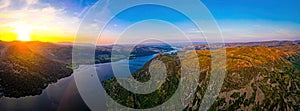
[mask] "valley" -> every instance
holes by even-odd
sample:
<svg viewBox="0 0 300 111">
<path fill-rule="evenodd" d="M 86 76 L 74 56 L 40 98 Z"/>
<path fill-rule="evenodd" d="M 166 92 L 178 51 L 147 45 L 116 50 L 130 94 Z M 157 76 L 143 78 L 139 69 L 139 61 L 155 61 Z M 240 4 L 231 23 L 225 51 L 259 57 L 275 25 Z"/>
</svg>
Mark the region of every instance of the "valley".
<svg viewBox="0 0 300 111">
<path fill-rule="evenodd" d="M 226 76 L 221 90 L 216 100 L 209 110 L 300 110 L 300 63 L 300 48 L 299 41 L 268 41 L 266 42 L 240 43 L 227 43 L 226 46 Z M 143 67 L 135 70 L 132 76 L 137 80 L 141 82 L 148 82 L 151 76 L 149 70 L 150 65 L 158 66 L 158 71 L 164 68 L 157 62 L 151 63 L 154 61 L 161 61 L 165 66 L 167 73 L 166 79 L 156 91 L 146 95 L 138 95 L 126 90 L 118 83 L 116 78 L 107 78 L 102 81 L 104 87 L 106 91 L 115 101 L 128 107 L 141 109 L 154 107 L 163 103 L 172 97 L 178 87 L 181 77 L 181 67 L 191 71 L 193 57 L 190 53 L 196 52 L 199 63 L 199 69 L 201 72 L 197 85 L 196 92 L 191 95 L 192 99 L 184 110 L 198 110 L 205 94 L 211 74 L 211 62 L 212 58 L 207 43 L 188 45 L 180 45 L 173 47 L 165 44 L 155 45 L 137 45 L 132 51 L 129 46 L 123 45 L 95 46 L 95 63 L 98 64 L 121 61 L 126 58 L 133 59 L 153 55 L 158 55 L 143 65 Z M 80 65 L 86 65 L 83 58 L 82 63 L 72 64 L 72 46 L 51 43 L 33 42 L 0 42 L 0 95 L 6 97 L 13 98 L 40 95 L 47 86 L 63 78 L 70 77 L 75 69 Z M 165 53 L 176 49 L 179 53 Z M 186 58 L 182 60 L 178 59 L 182 56 Z M 112 56 L 112 50 L 116 55 Z M 81 48 L 85 51 L 85 46 Z M 156 72 L 157 75 L 162 72 Z M 183 62 L 188 64 L 181 64 Z"/>
</svg>

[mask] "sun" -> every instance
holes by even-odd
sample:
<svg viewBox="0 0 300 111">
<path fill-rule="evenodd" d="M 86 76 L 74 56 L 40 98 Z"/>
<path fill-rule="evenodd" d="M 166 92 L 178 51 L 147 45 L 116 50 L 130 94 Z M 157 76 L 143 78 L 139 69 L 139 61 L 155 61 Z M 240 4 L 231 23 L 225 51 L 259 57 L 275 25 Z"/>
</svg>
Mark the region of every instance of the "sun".
<svg viewBox="0 0 300 111">
<path fill-rule="evenodd" d="M 16 22 L 13 24 L 11 24 L 14 29 L 13 31 L 16 35 L 17 33 L 17 39 L 15 40 L 24 41 L 31 41 L 31 37 L 30 36 L 32 32 L 33 28 L 30 24 L 27 24 L 23 22 Z"/>
<path fill-rule="evenodd" d="M 18 29 L 16 32 L 18 36 L 17 40 L 24 41 L 30 41 L 31 40 L 30 35 L 30 31 L 29 31 L 26 29 Z"/>
<path fill-rule="evenodd" d="M 18 24 L 14 31 L 18 36 L 17 40 L 24 41 L 29 41 L 32 39 L 30 37 L 32 30 L 31 26 L 27 24 L 21 24 L 23 23 L 19 24 Z"/>
<path fill-rule="evenodd" d="M 12 22 L 5 25 L 11 28 L 11 32 L 12 32 L 17 35 L 17 38 L 14 40 L 23 41 L 32 41 L 32 37 L 31 36 L 36 34 L 38 30 L 39 31 L 45 31 L 49 29 L 48 27 L 34 24 L 30 24 L 26 22 L 22 21 L 18 21 L 16 22 Z"/>
</svg>

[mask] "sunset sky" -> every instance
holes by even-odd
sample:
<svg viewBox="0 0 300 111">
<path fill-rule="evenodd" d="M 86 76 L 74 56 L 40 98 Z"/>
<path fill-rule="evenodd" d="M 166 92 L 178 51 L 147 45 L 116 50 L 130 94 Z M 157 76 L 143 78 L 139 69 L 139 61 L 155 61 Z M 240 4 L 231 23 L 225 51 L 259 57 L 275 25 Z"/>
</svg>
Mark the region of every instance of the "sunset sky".
<svg viewBox="0 0 300 111">
<path fill-rule="evenodd" d="M 98 0 L 0 0 L 0 40 L 8 41 L 19 40 L 41 41 L 48 42 L 72 42 L 80 25 L 84 25 L 88 29 L 92 30 L 99 27 L 96 22 L 103 22 L 100 17 L 95 17 L 96 24 L 80 24 L 85 15 Z M 300 6 L 300 0 L 225 0 L 201 0 L 211 12 L 219 26 L 223 34 L 224 40 L 229 42 L 236 41 L 247 41 L 270 40 L 294 40 L 300 38 Z M 124 33 L 124 37 L 132 37 L 129 39 L 134 39 L 140 37 L 172 38 L 178 41 L 182 35 L 176 32 L 176 28 L 172 28 L 171 24 L 166 24 L 160 21 L 150 20 L 133 27 Z M 123 28 L 127 27 L 129 23 L 137 22 L 142 18 L 146 16 L 155 16 L 159 13 L 164 13 L 165 10 L 149 6 L 144 6 L 132 11 L 118 15 L 116 20 L 111 22 L 108 27 L 111 34 L 118 33 Z M 170 16 L 173 23 L 185 24 L 186 18 L 175 13 L 169 13 L 165 15 Z M 201 35 L 201 32 L 186 27 L 185 31 L 195 35 Z M 107 36 L 103 40 L 108 43 L 109 43 L 118 38 Z M 145 14 L 139 14 L 150 9 L 157 13 Z M 84 36 L 88 39 L 91 32 L 87 32 Z M 107 8 L 107 13 L 111 9 Z"/>
</svg>

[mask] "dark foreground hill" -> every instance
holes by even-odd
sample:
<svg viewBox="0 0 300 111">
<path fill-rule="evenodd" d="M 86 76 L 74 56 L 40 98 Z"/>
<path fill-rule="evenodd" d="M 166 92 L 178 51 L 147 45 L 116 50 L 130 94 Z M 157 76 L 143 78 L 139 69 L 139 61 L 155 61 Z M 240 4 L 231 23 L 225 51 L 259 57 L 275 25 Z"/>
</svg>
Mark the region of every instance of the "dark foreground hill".
<svg viewBox="0 0 300 111">
<path fill-rule="evenodd" d="M 227 54 L 226 76 L 220 93 L 210 110 L 300 110 L 300 65 L 300 45 L 292 45 L 290 46 L 280 46 L 272 47 L 258 46 L 252 47 L 246 46 L 238 48 L 227 48 Z M 177 87 L 180 73 L 180 63 L 176 55 L 161 55 L 151 61 L 158 60 L 163 61 L 167 68 L 168 74 L 166 81 L 157 91 L 152 93 L 149 96 L 133 94 L 120 86 L 117 82 L 115 78 L 103 82 L 106 90 L 111 97 L 119 103 L 129 107 L 142 109 L 149 108 L 159 105 L 171 97 L 174 91 Z M 192 100 L 185 110 L 198 110 L 206 90 L 210 74 L 210 66 L 211 58 L 209 50 L 198 50 L 197 52 L 200 64 L 201 74 L 198 85 L 197 92 L 193 94 L 193 98 Z M 150 61 L 140 70 L 133 74 L 136 79 L 143 82 L 148 80 L 150 78 L 149 69 Z M 181 61 L 187 62 L 193 59 L 189 58 L 190 50 L 183 53 L 187 58 Z M 187 66 L 181 66 L 184 68 L 190 68 Z M 183 56 L 179 54 L 178 56 Z"/>
<path fill-rule="evenodd" d="M 67 68 L 70 64 L 71 56 L 67 56 L 67 58 L 60 54 L 70 54 L 70 52 L 59 53 L 58 50 L 68 49 L 68 47 L 64 47 L 57 45 L 49 43 L 45 43 L 33 42 L 29 43 L 19 42 L 13 42 L 9 43 L 2 43 L 0 53 L 0 84 L 4 94 L 4 96 L 9 97 L 19 97 L 33 95 L 41 94 L 43 89 L 47 87 L 51 83 L 56 82 L 58 79 L 72 75 L 73 69 Z"/>
</svg>

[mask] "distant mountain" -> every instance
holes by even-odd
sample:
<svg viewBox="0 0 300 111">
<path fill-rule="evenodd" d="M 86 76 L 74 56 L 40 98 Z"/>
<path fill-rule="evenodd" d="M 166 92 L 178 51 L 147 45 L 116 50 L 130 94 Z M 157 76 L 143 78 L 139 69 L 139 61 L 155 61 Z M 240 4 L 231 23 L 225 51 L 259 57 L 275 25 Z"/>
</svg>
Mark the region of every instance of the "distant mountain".
<svg viewBox="0 0 300 111">
<path fill-rule="evenodd" d="M 300 47 L 299 42 L 268 42 L 266 43 L 249 43 L 253 44 L 263 45 L 261 46 L 244 46 L 243 43 L 241 47 L 227 48 L 227 54 L 226 77 L 219 96 L 210 109 L 211 111 L 218 110 L 300 110 L 300 104 Z M 134 108 L 150 108 L 159 105 L 170 98 L 174 92 L 174 88 L 176 88 L 180 77 L 180 65 L 176 55 L 161 55 L 152 60 L 153 61 L 158 60 L 163 61 L 167 68 L 168 74 L 165 84 L 156 91 L 147 96 L 137 94 L 133 94 L 120 86 L 115 78 L 103 82 L 106 90 L 114 100 L 123 105 Z M 201 74 L 198 85 L 197 92 L 193 94 L 193 98 L 192 100 L 185 110 L 198 110 L 203 98 L 208 82 L 210 75 L 210 68 L 211 58 L 209 50 L 197 50 L 200 66 Z M 132 75 L 137 79 L 142 82 L 149 80 L 150 76 L 149 68 L 150 62 L 141 69 Z M 193 59 L 189 58 L 190 53 L 189 49 L 178 56 L 183 56 L 187 57 L 183 61 L 188 62 Z M 190 66 L 181 66 L 184 68 L 190 68 Z M 152 63 L 154 66 L 159 64 Z M 149 86 L 145 86 L 146 89 Z M 282 43 L 285 45 L 280 45 Z"/>
<path fill-rule="evenodd" d="M 298 45 L 300 44 L 300 40 L 296 40 L 294 41 L 266 41 L 250 42 L 236 42 L 228 43 L 224 43 L 225 46 L 229 48 L 230 47 L 235 47 L 252 46 L 264 46 L 269 47 L 286 46 Z M 178 44 L 178 47 L 182 48 L 182 50 L 190 50 L 194 49 L 199 50 L 205 50 L 209 49 L 209 47 L 208 43 L 202 42 L 194 42 L 194 44 L 192 45 L 182 44 Z M 211 44 L 213 44 L 212 42 Z"/>
<path fill-rule="evenodd" d="M 226 46 L 229 47 L 234 47 L 249 46 L 265 46 L 269 47 L 284 46 L 298 45 L 300 44 L 300 40 L 297 40 L 293 41 L 269 41 L 253 42 L 248 42 L 244 43 L 246 42 L 234 43 L 226 43 Z"/>
</svg>

